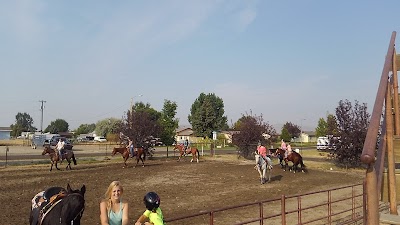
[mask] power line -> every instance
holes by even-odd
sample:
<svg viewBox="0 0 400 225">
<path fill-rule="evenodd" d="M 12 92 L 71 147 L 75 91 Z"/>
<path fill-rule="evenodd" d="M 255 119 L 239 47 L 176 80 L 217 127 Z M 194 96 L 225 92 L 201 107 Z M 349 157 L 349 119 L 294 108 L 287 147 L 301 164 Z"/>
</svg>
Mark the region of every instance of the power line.
<svg viewBox="0 0 400 225">
<path fill-rule="evenodd" d="M 41 104 L 41 127 L 40 132 L 43 133 L 43 117 L 44 107 L 44 103 L 45 103 L 47 102 L 43 100 L 39 100 L 39 101 Z"/>
</svg>

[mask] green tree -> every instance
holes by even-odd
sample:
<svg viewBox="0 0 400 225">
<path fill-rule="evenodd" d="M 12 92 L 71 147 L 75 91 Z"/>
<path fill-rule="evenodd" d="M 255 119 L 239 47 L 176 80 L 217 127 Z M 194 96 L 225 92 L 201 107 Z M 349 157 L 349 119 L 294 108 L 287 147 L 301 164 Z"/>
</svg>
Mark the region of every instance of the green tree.
<svg viewBox="0 0 400 225">
<path fill-rule="evenodd" d="M 108 118 L 101 120 L 96 123 L 95 132 L 97 136 L 101 136 L 105 137 L 109 134 L 117 134 L 119 131 L 121 124 L 122 123 L 120 119 L 112 118 Z"/>
<path fill-rule="evenodd" d="M 338 126 L 337 121 L 335 116 L 331 114 L 330 113 L 327 117 L 327 130 L 326 134 L 331 135 L 336 137 L 337 135 L 338 137 Z"/>
<path fill-rule="evenodd" d="M 227 118 L 224 114 L 224 104 L 222 99 L 218 97 L 213 93 L 207 94 L 201 93 L 191 106 L 191 113 L 188 117 L 188 120 L 191 125 L 194 132 L 197 136 L 206 137 L 212 137 L 212 132 L 217 131 L 228 128 L 227 122 Z"/>
<path fill-rule="evenodd" d="M 56 120 L 51 122 L 49 126 L 45 129 L 45 132 L 56 133 L 63 132 L 67 132 L 69 129 L 69 125 L 65 120 L 61 119 L 56 119 Z"/>
<path fill-rule="evenodd" d="M 281 133 L 280 138 L 287 142 L 290 142 L 292 137 L 291 136 L 289 132 L 286 127 L 283 127 L 281 131 Z"/>
<path fill-rule="evenodd" d="M 162 130 L 161 135 L 160 137 L 164 144 L 168 146 L 173 144 L 175 140 L 175 131 L 178 127 L 179 119 L 175 118 L 176 114 L 177 106 L 176 102 L 173 102 L 169 100 L 164 100 L 164 105 L 161 113 L 161 117 L 160 122 L 162 126 Z"/>
<path fill-rule="evenodd" d="M 318 122 L 318 124 L 315 130 L 317 138 L 318 137 L 323 137 L 327 135 L 327 127 L 328 125 L 324 118 L 320 118 Z"/>
<path fill-rule="evenodd" d="M 300 136 L 301 131 L 299 126 L 294 124 L 290 122 L 287 122 L 283 125 L 282 130 L 283 132 L 283 129 L 286 129 L 290 135 L 291 138 L 295 138 Z M 288 139 L 283 139 L 286 140 Z"/>
<path fill-rule="evenodd" d="M 95 131 L 96 126 L 93 122 L 92 124 L 81 124 L 75 131 L 75 135 L 77 136 L 81 134 L 87 134 L 92 132 Z"/>
<path fill-rule="evenodd" d="M 354 107 L 353 107 L 351 102 L 346 99 L 339 102 L 339 106 L 336 108 L 337 128 L 339 138 L 336 144 L 336 148 L 333 153 L 337 161 L 342 164 L 348 166 L 360 166 L 361 164 L 360 158 L 362 151 L 370 119 L 370 115 L 367 111 L 367 107 L 366 103 L 360 104 L 356 100 Z"/>
<path fill-rule="evenodd" d="M 237 124 L 236 130 L 241 131 L 232 135 L 232 141 L 234 145 L 238 146 L 240 151 L 240 155 L 248 159 L 253 158 L 253 153 L 256 149 L 256 147 L 259 142 L 268 147 L 271 143 L 271 137 L 276 136 L 276 131 L 271 125 L 264 121 L 262 116 L 255 116 L 243 115 L 240 119 L 240 123 L 234 123 Z M 267 138 L 262 135 L 267 133 Z"/>
<path fill-rule="evenodd" d="M 34 122 L 32 118 L 28 113 L 24 113 L 18 112 L 16 116 L 15 117 L 15 124 L 10 125 L 11 130 L 11 136 L 12 136 L 16 137 L 21 135 L 22 132 L 32 132 L 38 130 L 34 127 L 33 126 L 33 122 Z"/>
</svg>

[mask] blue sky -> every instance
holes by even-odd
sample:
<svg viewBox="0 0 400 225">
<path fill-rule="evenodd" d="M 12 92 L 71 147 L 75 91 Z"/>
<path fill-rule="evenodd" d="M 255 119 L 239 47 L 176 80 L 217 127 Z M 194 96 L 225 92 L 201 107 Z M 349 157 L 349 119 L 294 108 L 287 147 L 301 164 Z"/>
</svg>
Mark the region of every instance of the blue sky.
<svg viewBox="0 0 400 225">
<path fill-rule="evenodd" d="M 282 125 L 288 121 L 301 126 L 305 130 L 314 130 L 320 117 L 326 118 L 327 113 L 334 113 L 339 101 L 345 99 L 367 103 L 371 113 L 391 34 L 399 27 L 399 1 L 322 1 L 318 0 L 290 1 L 224 0 L 172 1 L 104 1 L 100 0 L 76 1 L 61 1 L 21 0 L 17 1 L 1 1 L 0 6 L 0 41 L 1 45 L 0 58 L 1 85 L 0 92 L 0 126 L 8 126 L 15 122 L 15 115 L 19 112 L 29 113 L 33 118 L 35 127 L 40 128 L 40 100 L 45 100 L 43 129 L 57 118 L 66 120 L 72 130 L 84 123 L 93 123 L 109 117 L 121 118 L 128 109 L 132 99 L 148 103 L 157 110 L 161 110 L 165 98 L 178 104 L 177 116 L 180 120 L 180 125 L 188 125 L 187 118 L 192 104 L 200 93 L 214 93 L 223 99 L 229 126 L 244 114 L 260 114 L 279 131 Z"/>
</svg>

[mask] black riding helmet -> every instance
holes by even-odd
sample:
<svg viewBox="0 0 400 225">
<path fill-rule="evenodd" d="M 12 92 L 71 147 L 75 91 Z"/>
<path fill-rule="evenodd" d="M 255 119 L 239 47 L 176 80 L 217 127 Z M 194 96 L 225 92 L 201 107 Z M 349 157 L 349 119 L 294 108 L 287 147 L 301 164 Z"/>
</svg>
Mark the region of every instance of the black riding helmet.
<svg viewBox="0 0 400 225">
<path fill-rule="evenodd" d="M 160 203 L 160 199 L 156 192 L 149 192 L 144 196 L 144 200 L 143 200 L 145 205 L 148 210 L 154 210 L 154 209 L 159 207 Z"/>
</svg>

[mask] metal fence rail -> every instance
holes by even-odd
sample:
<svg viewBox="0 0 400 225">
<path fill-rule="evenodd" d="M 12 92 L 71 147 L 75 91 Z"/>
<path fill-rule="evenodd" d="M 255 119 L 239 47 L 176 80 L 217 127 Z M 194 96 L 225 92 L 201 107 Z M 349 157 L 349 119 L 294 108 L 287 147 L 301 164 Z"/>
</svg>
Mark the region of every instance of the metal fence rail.
<svg viewBox="0 0 400 225">
<path fill-rule="evenodd" d="M 272 199 L 232 206 L 214 210 L 205 211 L 190 215 L 164 220 L 170 224 L 186 224 L 183 222 L 194 224 L 198 224 L 198 222 L 194 223 L 193 221 L 203 219 L 203 223 L 211 225 L 220 224 L 225 224 L 233 214 L 240 217 L 241 214 L 246 215 L 249 210 L 245 210 L 246 207 L 254 207 L 258 208 L 258 217 L 245 220 L 240 222 L 234 223 L 236 225 L 253 224 L 257 223 L 261 225 L 266 224 L 277 224 L 278 222 L 283 225 L 290 224 L 309 224 L 324 221 L 324 224 L 347 224 L 356 222 L 365 219 L 365 203 L 366 199 L 364 194 L 365 184 L 355 184 L 326 190 L 290 196 L 283 195 L 279 198 Z M 312 195 L 320 195 L 326 197 L 321 203 L 317 203 L 302 205 L 309 199 L 313 197 Z M 223 212 L 228 214 L 222 223 L 215 222 L 215 217 Z M 306 212 L 323 207 L 325 212 L 317 215 L 313 212 Z M 280 208 L 279 212 L 266 213 L 266 211 Z M 234 213 L 233 210 L 239 210 L 239 213 Z M 346 201 L 350 201 L 350 204 L 346 203 Z M 338 196 L 333 197 L 334 193 Z M 273 204 L 274 202 L 280 205 Z M 334 205 L 337 208 L 334 210 Z"/>
</svg>

